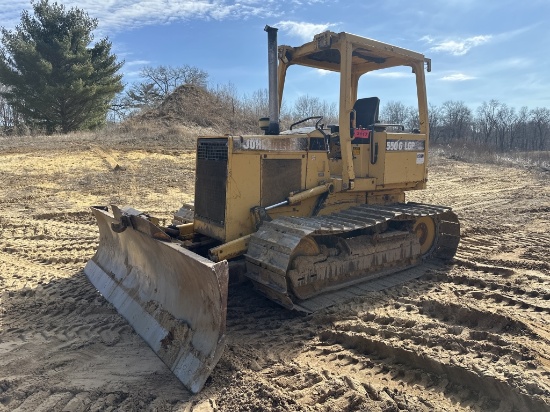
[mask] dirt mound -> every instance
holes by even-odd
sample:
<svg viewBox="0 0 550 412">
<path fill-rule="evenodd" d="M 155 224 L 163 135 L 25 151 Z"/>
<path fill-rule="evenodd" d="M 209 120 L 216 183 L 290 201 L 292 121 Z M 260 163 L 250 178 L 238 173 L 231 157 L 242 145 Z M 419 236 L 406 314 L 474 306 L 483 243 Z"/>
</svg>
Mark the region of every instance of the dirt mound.
<svg viewBox="0 0 550 412">
<path fill-rule="evenodd" d="M 125 124 L 148 124 L 160 127 L 171 127 L 178 126 L 206 128 L 213 131 L 217 134 L 224 134 L 259 133 L 258 120 L 254 114 L 249 113 L 233 95 L 230 91 L 224 89 L 216 90 L 210 90 L 194 85 L 182 85 L 177 88 L 157 107 L 137 115 L 126 121 Z"/>
<path fill-rule="evenodd" d="M 184 85 L 175 89 L 159 106 L 137 114 L 114 126 L 97 133 L 96 139 L 100 140 L 101 145 L 120 147 L 134 147 L 138 145 L 143 148 L 195 150 L 197 137 L 217 135 L 236 132 L 232 124 L 238 124 L 228 114 L 231 110 L 225 100 L 211 92 L 201 87 L 192 85 Z"/>
<path fill-rule="evenodd" d="M 165 100 L 156 108 L 151 109 L 135 117 L 136 121 L 160 121 L 166 123 L 191 124 L 206 127 L 219 126 L 217 119 L 225 109 L 223 104 L 204 88 L 192 85 L 182 85 L 174 90 L 174 92 L 167 96 Z"/>
</svg>

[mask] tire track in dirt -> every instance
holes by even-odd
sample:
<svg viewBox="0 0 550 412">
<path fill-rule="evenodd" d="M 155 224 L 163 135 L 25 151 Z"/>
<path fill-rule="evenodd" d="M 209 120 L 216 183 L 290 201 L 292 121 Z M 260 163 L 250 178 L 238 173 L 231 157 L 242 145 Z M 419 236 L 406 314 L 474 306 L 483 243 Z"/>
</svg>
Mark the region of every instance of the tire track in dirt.
<svg viewBox="0 0 550 412">
<path fill-rule="evenodd" d="M 252 361 L 233 369 L 247 371 L 244 375 L 255 374 L 254 383 L 238 374 L 234 381 L 237 386 L 252 385 L 256 391 L 264 392 L 268 382 L 275 382 L 281 391 L 269 391 L 269 398 L 290 408 L 289 400 L 296 399 L 300 405 L 316 405 L 316 410 L 353 410 L 384 405 L 389 407 L 398 405 L 410 408 L 428 408 L 432 405 L 441 405 L 441 395 L 445 393 L 444 400 L 450 409 L 458 397 L 479 399 L 482 386 L 465 387 L 457 383 L 478 373 L 468 368 L 443 362 L 437 357 L 421 356 L 414 358 L 413 354 L 421 353 L 424 346 L 449 351 L 470 346 L 474 339 L 456 338 L 457 331 L 464 328 L 453 325 L 444 328 L 446 337 L 438 341 L 430 338 L 435 327 L 433 319 L 427 319 L 425 336 L 415 336 L 411 331 L 417 328 L 415 316 L 410 319 L 399 317 L 377 316 L 370 312 L 365 315 L 368 320 L 364 327 L 357 326 L 359 313 L 352 312 L 357 307 L 377 307 L 391 300 L 384 298 L 378 302 L 368 299 L 366 303 L 357 298 L 358 303 L 352 303 L 317 316 L 312 328 L 310 321 L 286 319 L 286 328 L 279 326 L 273 316 L 263 312 L 260 304 L 260 316 L 246 313 L 245 309 L 235 317 L 229 315 L 228 328 L 240 336 L 235 345 L 242 350 L 232 354 L 230 363 L 243 356 Z M 492 398 L 486 396 L 479 405 L 486 406 L 497 402 L 497 392 L 511 389 L 490 376 L 497 383 L 490 384 Z M 482 352 L 500 349 L 494 333 L 483 342 L 476 344 L 475 349 Z M 269 334 L 264 330 L 253 329 L 241 323 L 243 318 L 255 326 L 259 321 L 269 325 Z M 413 351 L 394 345 L 393 341 L 410 341 L 417 345 Z M 447 381 L 446 390 L 436 390 L 432 393 L 427 389 L 439 382 Z M 413 305 L 409 298 L 403 298 L 399 306 L 410 312 Z M 424 388 L 411 396 L 404 393 L 404 389 L 414 385 Z M 302 329 L 302 336 L 289 340 L 287 330 Z M 523 399 L 519 392 L 513 401 L 517 406 L 529 402 L 530 396 Z M 506 354 L 511 357 L 522 357 L 511 348 Z M 229 388 L 226 392 L 230 399 L 236 399 L 233 391 Z M 366 379 L 356 378 L 364 372 L 373 370 L 378 372 L 365 372 Z M 354 346 L 371 349 L 356 352 Z M 395 377 L 407 375 L 406 382 Z M 412 369 L 416 378 L 409 380 Z M 224 401 L 224 407 L 235 405 Z M 447 377 L 449 373 L 454 374 L 454 380 Z M 363 364 L 364 358 L 370 356 L 369 361 Z M 332 329 L 326 329 L 326 323 L 332 325 Z M 483 334 L 471 334 L 479 339 Z M 342 370 L 342 374 L 334 374 L 335 370 Z M 247 400 L 240 396 L 239 402 Z M 507 403 L 513 397 L 507 396 Z M 278 356 L 269 355 L 277 352 Z"/>
<path fill-rule="evenodd" d="M 126 410 L 146 409 L 154 402 L 169 410 L 179 402 L 178 397 L 184 392 L 181 386 L 162 363 L 136 335 L 124 319 L 92 287 L 81 272 L 66 279 L 50 281 L 41 288 L 35 288 L 34 293 L 23 295 L 16 292 L 11 301 L 4 305 L 4 323 L 0 342 L 1 369 L 17 377 L 0 394 L 0 409 L 30 411 L 37 410 L 38 405 L 47 405 L 46 410 Z M 159 388 L 164 385 L 172 395 L 164 396 L 162 402 L 157 400 L 158 396 L 145 393 L 141 396 L 139 388 L 131 389 L 137 377 L 140 388 L 147 387 L 157 393 L 165 392 Z M 121 362 L 126 368 L 114 371 L 114 375 L 108 378 L 95 375 L 96 366 L 105 371 L 112 362 Z M 79 386 L 90 389 L 82 396 Z M 68 388 L 72 396 L 66 396 Z"/>
<path fill-rule="evenodd" d="M 283 330 L 271 327 L 269 336 L 235 320 L 227 326 L 240 336 L 238 347 L 247 348 L 236 354 L 256 358 L 253 362 L 235 369 L 247 369 L 245 375 L 257 371 L 254 383 L 242 377 L 233 379 L 236 384 L 252 385 L 258 392 L 270 381 L 276 382 L 281 392 L 268 391 L 270 398 L 289 407 L 288 399 L 299 400 L 298 404 L 316 405 L 316 410 L 352 410 L 377 406 L 422 409 L 455 410 L 456 403 L 482 410 L 490 410 L 511 405 L 519 410 L 543 410 L 548 407 L 549 388 L 540 374 L 527 372 L 537 368 L 537 356 L 545 351 L 543 341 L 533 349 L 533 340 L 542 338 L 520 319 L 481 307 L 471 307 L 460 300 L 463 294 L 455 293 L 457 285 L 463 285 L 459 278 L 453 279 L 453 272 L 438 271 L 431 275 L 410 293 L 407 285 L 376 302 L 371 298 L 341 306 L 318 317 L 314 327 L 302 325 L 303 339 L 290 343 Z M 277 357 L 257 355 L 262 349 L 277 350 L 278 345 L 286 353 Z M 253 326 L 258 323 L 245 310 L 234 319 L 247 319 Z M 449 295 L 456 296 L 457 302 L 448 302 Z M 469 273 L 470 278 L 479 278 L 479 273 Z M 265 315 L 267 324 L 272 325 L 273 319 Z M 232 400 L 235 395 L 228 389 L 226 393 Z M 291 330 L 299 326 L 289 325 Z M 333 327 L 326 329 L 327 322 Z M 256 342 L 247 346 L 245 342 Z M 226 407 L 234 404 L 222 403 Z"/>
<path fill-rule="evenodd" d="M 84 264 L 92 255 L 97 245 L 97 228 L 90 214 L 79 211 L 65 211 L 33 214 L 15 213 L 3 216 L 0 222 L 1 315 L 0 322 L 0 369 L 9 376 L 0 383 L 0 410 L 36 411 L 133 410 L 158 407 L 169 410 L 179 403 L 177 395 L 182 393 L 181 385 L 136 335 L 128 324 L 99 294 L 87 280 L 82 271 Z M 116 383 L 94 376 L 95 365 L 105 365 L 116 359 L 120 350 L 134 355 L 128 356 L 129 363 L 142 366 L 130 366 L 127 371 L 115 371 Z M 173 391 L 174 395 L 160 397 L 150 394 L 140 395 L 139 389 L 128 393 L 136 376 L 146 377 L 151 373 L 161 373 L 150 380 L 149 389 L 165 385 Z M 90 390 L 83 391 L 74 385 L 75 380 Z M 113 387 L 123 387 L 113 392 Z"/>
<path fill-rule="evenodd" d="M 1 221 L 0 238 L 0 252 L 11 255 L 11 259 L 17 267 L 18 262 L 31 262 L 45 267 L 53 265 L 52 271 L 61 270 L 66 273 L 80 269 L 93 253 L 97 245 L 97 231 L 89 217 L 82 222 L 82 212 L 64 213 L 50 213 L 46 215 L 40 215 L 38 219 L 30 219 L 26 217 L 15 222 Z M 32 272 L 41 272 L 36 267 Z M 64 223 L 65 217 L 69 220 Z M 81 231 L 84 235 L 80 235 Z"/>
<path fill-rule="evenodd" d="M 514 405 L 521 410 L 539 410 L 548 406 L 538 395 L 546 397 L 550 394 L 549 387 L 538 373 L 529 374 L 528 370 L 537 366 L 534 362 L 537 352 L 531 348 L 530 340 L 524 338 L 530 327 L 516 319 L 483 309 L 466 307 L 463 302 L 449 303 L 449 294 L 432 290 L 418 298 L 395 299 L 395 303 L 387 307 L 364 314 L 358 313 L 359 320 L 343 321 L 336 324 L 334 329 L 321 333 L 321 341 L 352 351 L 354 356 L 353 364 L 366 355 L 374 366 L 378 359 L 383 359 L 386 368 L 391 363 L 391 369 L 396 367 L 428 373 L 435 382 L 448 381 L 462 392 L 465 386 L 471 393 L 466 398 L 477 399 L 481 393 L 492 398 L 477 406 L 485 409 L 501 398 L 504 405 Z M 453 396 L 452 387 L 444 389 L 447 395 Z M 530 338 L 541 339 L 534 332 Z M 397 372 L 395 380 L 403 373 Z M 443 289 L 445 284 L 436 287 Z M 437 299 L 439 294 L 443 300 Z"/>
</svg>

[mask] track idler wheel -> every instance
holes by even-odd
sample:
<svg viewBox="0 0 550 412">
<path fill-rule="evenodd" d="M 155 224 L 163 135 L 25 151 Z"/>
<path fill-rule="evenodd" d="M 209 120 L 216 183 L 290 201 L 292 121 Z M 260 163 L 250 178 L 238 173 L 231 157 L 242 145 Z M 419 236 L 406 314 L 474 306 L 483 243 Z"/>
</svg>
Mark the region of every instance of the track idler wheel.
<svg viewBox="0 0 550 412">
<path fill-rule="evenodd" d="M 436 237 L 436 225 L 432 217 L 428 216 L 423 216 L 416 219 L 413 226 L 413 230 L 418 238 L 420 244 L 421 250 L 421 255 L 425 255 L 431 251 L 434 245 Z"/>
</svg>

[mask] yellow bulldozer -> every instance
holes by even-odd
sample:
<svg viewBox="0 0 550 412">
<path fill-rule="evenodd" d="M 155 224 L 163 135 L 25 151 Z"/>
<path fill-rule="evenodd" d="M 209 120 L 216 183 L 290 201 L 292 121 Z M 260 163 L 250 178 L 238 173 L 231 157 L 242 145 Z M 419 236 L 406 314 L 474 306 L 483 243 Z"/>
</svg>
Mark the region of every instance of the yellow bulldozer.
<svg viewBox="0 0 550 412">
<path fill-rule="evenodd" d="M 451 259 L 456 252 L 460 235 L 458 218 L 449 207 L 405 202 L 405 191 L 426 188 L 429 137 L 425 71 L 431 71 L 431 61 L 419 53 L 347 33 L 323 32 L 299 47 L 277 46 L 277 29 L 266 26 L 268 41 L 269 117 L 259 120 L 264 134 L 198 137 L 196 148 L 196 182 L 194 202 L 180 208 L 171 225 L 161 226 L 157 218 L 129 207 L 92 206 L 100 231 L 98 251 L 85 267 L 85 274 L 106 299 L 111 302 L 189 390 L 199 392 L 223 353 L 229 276 L 233 270 L 249 279 L 262 294 L 288 309 L 312 312 L 340 302 L 343 296 L 368 290 L 369 281 L 392 285 L 402 271 L 431 259 Z M 339 73 L 339 124 L 323 125 L 321 116 L 299 120 L 286 131 L 280 131 L 279 114 L 287 69 L 295 65 Z M 383 123 L 379 119 L 380 100 L 376 97 L 358 98 L 358 81 L 365 73 L 401 66 L 411 67 L 415 80 L 418 105 L 418 127 L 407 131 L 403 125 Z"/>
</svg>

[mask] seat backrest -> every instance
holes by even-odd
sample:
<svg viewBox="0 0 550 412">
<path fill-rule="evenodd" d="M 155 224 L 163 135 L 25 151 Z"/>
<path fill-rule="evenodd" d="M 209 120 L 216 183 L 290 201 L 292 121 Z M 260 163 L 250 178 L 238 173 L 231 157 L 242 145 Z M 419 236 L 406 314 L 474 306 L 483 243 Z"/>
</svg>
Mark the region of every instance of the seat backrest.
<svg viewBox="0 0 550 412">
<path fill-rule="evenodd" d="M 357 100 L 354 105 L 353 108 L 356 114 L 356 118 L 355 127 L 360 128 L 366 128 L 374 124 L 379 122 L 378 113 L 379 115 L 379 109 L 380 99 L 377 97 L 370 97 L 368 98 L 362 98 Z"/>
</svg>

